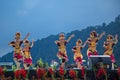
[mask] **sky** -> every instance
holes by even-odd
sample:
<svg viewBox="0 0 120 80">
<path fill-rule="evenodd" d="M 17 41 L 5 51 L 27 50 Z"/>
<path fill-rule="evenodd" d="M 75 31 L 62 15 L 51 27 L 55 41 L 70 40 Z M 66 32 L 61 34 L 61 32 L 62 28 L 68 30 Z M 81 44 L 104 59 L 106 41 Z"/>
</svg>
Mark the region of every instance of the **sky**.
<svg viewBox="0 0 120 80">
<path fill-rule="evenodd" d="M 61 32 L 65 32 L 66 33 L 70 32 L 74 30 L 81 30 L 87 27 L 88 26 L 101 25 L 103 22 L 108 23 L 114 20 L 120 13 L 120 0 L 0 0 L 0 57 L 13 50 L 13 48 L 8 45 L 8 43 L 14 40 L 14 36 L 16 32 L 20 32 L 22 34 L 21 38 L 23 39 L 27 33 L 30 33 L 30 35 L 28 39 L 30 40 L 34 39 L 35 40 L 44 38 L 50 35 L 55 35 Z"/>
</svg>

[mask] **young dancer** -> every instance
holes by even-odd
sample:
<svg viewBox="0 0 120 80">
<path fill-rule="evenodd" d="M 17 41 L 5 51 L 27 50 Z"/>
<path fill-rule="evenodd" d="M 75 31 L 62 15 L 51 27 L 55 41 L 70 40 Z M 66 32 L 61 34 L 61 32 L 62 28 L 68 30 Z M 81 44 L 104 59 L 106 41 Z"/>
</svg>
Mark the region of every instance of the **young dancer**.
<svg viewBox="0 0 120 80">
<path fill-rule="evenodd" d="M 112 35 L 108 35 L 105 42 L 104 43 L 103 47 L 105 48 L 104 55 L 109 55 L 111 59 L 112 63 L 112 69 L 114 69 L 115 57 L 114 59 L 113 51 L 113 47 L 116 43 L 117 45 L 118 40 L 118 36 L 116 35 L 114 38 Z"/>
<path fill-rule="evenodd" d="M 78 39 L 76 42 L 76 46 L 74 46 L 72 50 L 74 53 L 74 59 L 77 65 L 77 68 L 82 69 L 81 63 L 82 65 L 82 61 L 83 55 L 82 57 L 81 49 L 84 48 L 87 42 L 85 42 L 82 46 L 82 40 Z"/>
<path fill-rule="evenodd" d="M 62 32 L 59 36 L 59 40 L 56 40 L 55 42 L 57 45 L 59 49 L 58 54 L 57 52 L 57 56 L 61 61 L 61 67 L 64 67 L 66 61 L 67 63 L 68 59 L 66 51 L 66 44 L 70 41 L 73 36 L 74 38 L 74 35 L 72 35 L 67 39 L 69 40 L 66 40 L 63 33 Z"/>
<path fill-rule="evenodd" d="M 24 40 L 26 40 L 29 35 L 29 32 L 23 40 L 20 40 L 21 35 L 18 31 L 15 35 L 15 40 L 9 43 L 10 46 L 14 47 L 14 51 L 13 58 L 14 61 L 17 66 L 17 69 L 20 69 L 20 64 L 23 59 L 22 51 L 21 48 L 21 44 L 22 44 Z"/>
<path fill-rule="evenodd" d="M 97 31 L 92 31 L 90 34 L 90 39 L 89 37 L 87 41 L 88 45 L 88 49 L 87 52 L 88 58 L 92 55 L 98 55 L 98 53 L 96 49 L 97 44 L 98 40 L 100 40 L 101 39 L 104 34 L 105 36 L 105 32 L 102 33 L 98 36 L 96 32 Z"/>
<path fill-rule="evenodd" d="M 31 47 L 32 48 L 34 44 L 34 40 L 33 39 L 31 46 L 30 43 L 28 40 L 25 40 L 24 42 L 23 55 L 24 55 L 23 58 L 23 64 L 25 69 L 29 69 L 30 65 L 32 65 L 32 58 L 30 52 Z"/>
</svg>

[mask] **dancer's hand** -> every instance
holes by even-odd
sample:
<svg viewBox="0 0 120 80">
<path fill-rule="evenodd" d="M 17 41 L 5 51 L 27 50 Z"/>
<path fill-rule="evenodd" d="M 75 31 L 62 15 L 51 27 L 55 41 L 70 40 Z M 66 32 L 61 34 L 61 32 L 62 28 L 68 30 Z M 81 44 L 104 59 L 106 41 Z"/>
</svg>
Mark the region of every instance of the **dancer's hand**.
<svg viewBox="0 0 120 80">
<path fill-rule="evenodd" d="M 34 43 L 34 39 L 32 39 L 32 43 Z"/>
<path fill-rule="evenodd" d="M 32 42 L 31 47 L 33 47 L 34 43 L 34 39 L 32 39 Z"/>
<path fill-rule="evenodd" d="M 115 38 L 116 39 L 118 39 L 118 35 L 116 33 Z"/>
<path fill-rule="evenodd" d="M 73 34 L 69 37 L 73 38 L 75 35 Z"/>
</svg>

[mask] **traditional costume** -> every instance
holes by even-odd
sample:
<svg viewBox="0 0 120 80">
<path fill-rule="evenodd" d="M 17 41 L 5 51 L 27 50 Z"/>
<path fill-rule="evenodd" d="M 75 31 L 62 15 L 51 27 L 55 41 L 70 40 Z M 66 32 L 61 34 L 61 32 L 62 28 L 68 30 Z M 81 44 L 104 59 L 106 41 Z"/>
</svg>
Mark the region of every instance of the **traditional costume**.
<svg viewBox="0 0 120 80">
<path fill-rule="evenodd" d="M 32 58 L 30 52 L 31 47 L 32 48 L 34 42 L 33 41 L 31 46 L 30 47 L 30 42 L 27 40 L 25 41 L 24 42 L 23 54 L 24 56 L 23 61 L 25 69 L 29 69 L 30 65 L 32 65 Z"/>
<path fill-rule="evenodd" d="M 63 68 L 65 63 L 66 62 L 68 61 L 68 57 L 66 51 L 66 45 L 74 35 L 72 35 L 67 39 L 69 40 L 65 40 L 64 35 L 62 32 L 59 36 L 59 40 L 55 41 L 55 42 L 58 46 L 59 50 L 57 54 L 57 57 L 61 60 L 61 64 Z"/>
<path fill-rule="evenodd" d="M 113 46 L 118 42 L 117 35 L 114 39 L 112 35 L 108 35 L 106 41 L 104 43 L 104 49 L 105 47 L 104 55 L 109 55 L 111 59 L 112 63 L 115 63 L 115 59 L 113 53 Z"/>
<path fill-rule="evenodd" d="M 102 37 L 105 33 L 104 32 L 98 37 L 97 33 L 95 32 L 97 31 L 92 31 L 90 34 L 90 39 L 89 37 L 87 43 L 88 41 L 88 48 L 87 52 L 88 58 L 92 55 L 98 55 L 98 53 L 96 49 L 97 44 L 98 40 L 102 38 Z"/>
<path fill-rule="evenodd" d="M 23 42 L 29 35 L 28 33 L 27 36 L 22 40 L 20 40 L 21 35 L 20 34 L 18 31 L 15 35 L 15 41 L 10 42 L 9 45 L 13 47 L 14 47 L 14 52 L 13 57 L 14 61 L 17 66 L 17 69 L 20 69 L 20 62 L 24 61 L 23 60 L 23 58 L 21 46 Z"/>
<path fill-rule="evenodd" d="M 83 56 L 81 52 L 81 49 L 86 45 L 86 41 L 83 46 L 82 43 L 82 42 L 79 38 L 76 43 L 76 47 L 75 45 L 72 50 L 74 53 L 74 60 L 76 63 L 78 68 L 81 68 L 82 60 Z"/>
</svg>

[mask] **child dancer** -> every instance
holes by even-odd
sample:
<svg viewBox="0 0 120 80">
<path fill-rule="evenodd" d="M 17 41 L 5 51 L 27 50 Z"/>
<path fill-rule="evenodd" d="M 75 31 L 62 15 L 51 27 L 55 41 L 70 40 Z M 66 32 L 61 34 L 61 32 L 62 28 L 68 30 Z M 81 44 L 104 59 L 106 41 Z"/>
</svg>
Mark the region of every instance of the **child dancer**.
<svg viewBox="0 0 120 80">
<path fill-rule="evenodd" d="M 74 35 L 72 35 L 67 39 L 69 40 L 65 40 L 64 34 L 62 32 L 59 36 L 59 40 L 57 40 L 54 42 L 58 45 L 59 51 L 57 54 L 57 56 L 61 61 L 61 67 L 64 67 L 66 61 L 67 63 L 68 59 L 66 51 L 66 44 L 70 41 L 73 36 L 74 38 Z"/>
<path fill-rule="evenodd" d="M 105 32 L 101 33 L 99 37 L 96 32 L 97 31 L 92 31 L 90 34 L 90 39 L 89 37 L 87 41 L 88 45 L 88 49 L 87 52 L 88 58 L 92 55 L 98 55 L 98 53 L 96 49 L 96 47 L 98 40 L 100 40 L 101 39 L 104 34 L 105 36 Z"/>
<path fill-rule="evenodd" d="M 81 63 L 82 65 L 82 61 L 83 55 L 82 57 L 81 49 L 84 48 L 87 42 L 84 43 L 84 45 L 82 45 L 82 40 L 78 39 L 76 42 L 76 46 L 74 46 L 72 50 L 74 53 L 74 59 L 77 65 L 77 68 L 82 69 Z"/>
<path fill-rule="evenodd" d="M 21 43 L 22 44 L 24 40 L 26 40 L 29 35 L 29 32 L 23 40 L 20 40 L 21 35 L 20 34 L 18 31 L 15 35 L 15 41 L 10 42 L 9 45 L 13 47 L 14 47 L 14 52 L 13 57 L 14 61 L 17 66 L 17 69 L 20 69 L 20 63 L 23 59 L 21 47 Z"/>
<path fill-rule="evenodd" d="M 103 47 L 105 48 L 104 55 L 109 55 L 111 59 L 112 63 L 112 69 L 114 69 L 115 57 L 114 59 L 113 51 L 113 47 L 116 43 L 117 45 L 118 40 L 118 36 L 116 34 L 115 39 L 112 35 L 108 35 L 106 41 L 104 42 L 104 46 Z"/>
<path fill-rule="evenodd" d="M 31 46 L 30 43 L 28 40 L 25 40 L 24 42 L 23 55 L 24 55 L 23 60 L 23 64 L 25 69 L 29 69 L 30 65 L 32 65 L 32 58 L 30 52 L 31 47 L 32 48 L 34 44 L 34 40 L 33 39 Z"/>
</svg>

